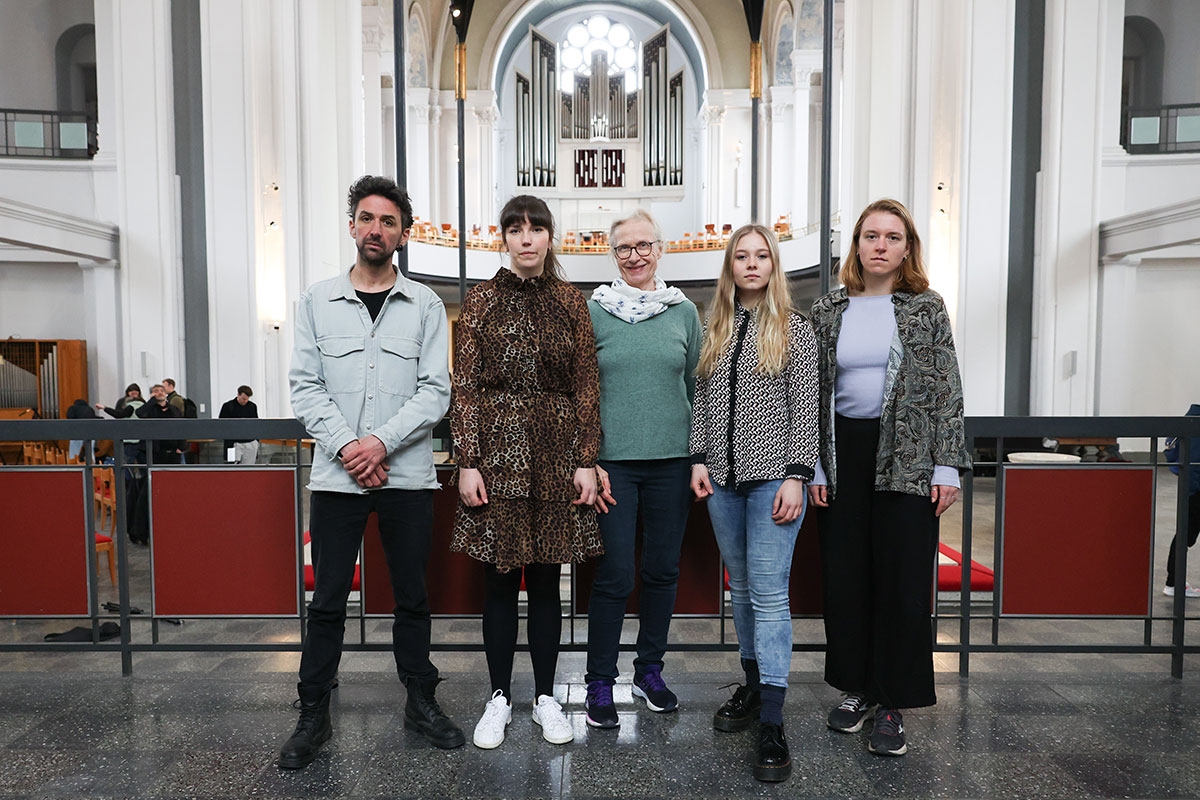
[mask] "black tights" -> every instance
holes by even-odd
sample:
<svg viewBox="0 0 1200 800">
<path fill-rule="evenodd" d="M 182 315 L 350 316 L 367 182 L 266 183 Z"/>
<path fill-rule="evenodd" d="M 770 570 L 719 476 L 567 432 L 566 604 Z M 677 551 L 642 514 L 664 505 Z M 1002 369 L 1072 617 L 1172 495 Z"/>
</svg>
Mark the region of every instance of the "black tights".
<svg viewBox="0 0 1200 800">
<path fill-rule="evenodd" d="M 558 564 L 532 564 L 503 573 L 497 571 L 494 564 L 485 564 L 486 597 L 483 613 L 483 635 L 489 672 L 493 691 L 499 689 L 511 701 L 511 678 L 518 631 L 518 597 L 523 576 L 528 596 L 527 636 L 535 683 L 535 698 L 543 694 L 552 696 L 562 627 L 562 615 L 559 585 L 562 566 Z"/>
</svg>

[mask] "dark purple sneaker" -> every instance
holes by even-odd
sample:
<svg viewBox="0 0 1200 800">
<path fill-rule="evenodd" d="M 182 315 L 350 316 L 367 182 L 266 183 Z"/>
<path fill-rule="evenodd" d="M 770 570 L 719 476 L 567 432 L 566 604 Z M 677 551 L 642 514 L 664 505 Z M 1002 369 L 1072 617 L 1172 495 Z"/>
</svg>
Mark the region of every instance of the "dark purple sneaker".
<svg viewBox="0 0 1200 800">
<path fill-rule="evenodd" d="M 593 727 L 608 729 L 619 727 L 619 721 L 612 694 L 612 682 L 607 680 L 590 680 L 587 684 L 587 694 L 585 704 L 587 724 Z"/>
<path fill-rule="evenodd" d="M 661 666 L 651 664 L 635 674 L 633 683 L 632 694 L 643 699 L 650 710 L 656 712 L 671 712 L 676 710 L 678 706 L 677 696 L 665 685 L 661 675 Z"/>
</svg>

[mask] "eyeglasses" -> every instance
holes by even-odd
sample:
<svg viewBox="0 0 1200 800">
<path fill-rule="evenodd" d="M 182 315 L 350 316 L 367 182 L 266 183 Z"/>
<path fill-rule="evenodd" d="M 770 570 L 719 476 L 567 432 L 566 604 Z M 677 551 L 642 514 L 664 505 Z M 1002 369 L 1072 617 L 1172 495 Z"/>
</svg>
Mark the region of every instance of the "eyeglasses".
<svg viewBox="0 0 1200 800">
<path fill-rule="evenodd" d="M 619 245 L 613 248 L 613 251 L 619 259 L 625 259 L 629 258 L 634 250 L 640 255 L 645 256 L 649 255 L 652 251 L 655 245 L 659 243 L 659 240 L 638 242 L 634 245 Z"/>
</svg>

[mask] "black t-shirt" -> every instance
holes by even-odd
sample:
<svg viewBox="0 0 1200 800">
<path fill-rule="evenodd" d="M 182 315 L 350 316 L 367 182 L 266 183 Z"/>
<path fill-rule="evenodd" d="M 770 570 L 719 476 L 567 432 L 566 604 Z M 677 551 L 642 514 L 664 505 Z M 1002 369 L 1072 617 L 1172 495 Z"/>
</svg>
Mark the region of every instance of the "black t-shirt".
<svg viewBox="0 0 1200 800">
<path fill-rule="evenodd" d="M 381 311 L 385 301 L 391 290 L 391 288 L 376 292 L 366 292 L 356 290 L 356 294 L 363 302 L 366 306 L 371 316 L 372 321 L 375 321 Z"/>
</svg>

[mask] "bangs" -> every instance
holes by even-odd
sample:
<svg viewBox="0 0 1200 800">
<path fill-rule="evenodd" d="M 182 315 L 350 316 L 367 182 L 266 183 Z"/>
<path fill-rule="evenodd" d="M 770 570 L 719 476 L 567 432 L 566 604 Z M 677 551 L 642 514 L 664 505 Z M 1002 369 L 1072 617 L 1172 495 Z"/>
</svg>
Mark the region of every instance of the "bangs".
<svg viewBox="0 0 1200 800">
<path fill-rule="evenodd" d="M 518 226 L 527 219 L 532 226 L 545 228 L 550 231 L 554 231 L 553 217 L 547 205 L 539 198 L 529 195 L 519 195 L 509 200 L 502 209 L 500 219 L 501 229 L 506 229 L 514 225 Z"/>
</svg>

